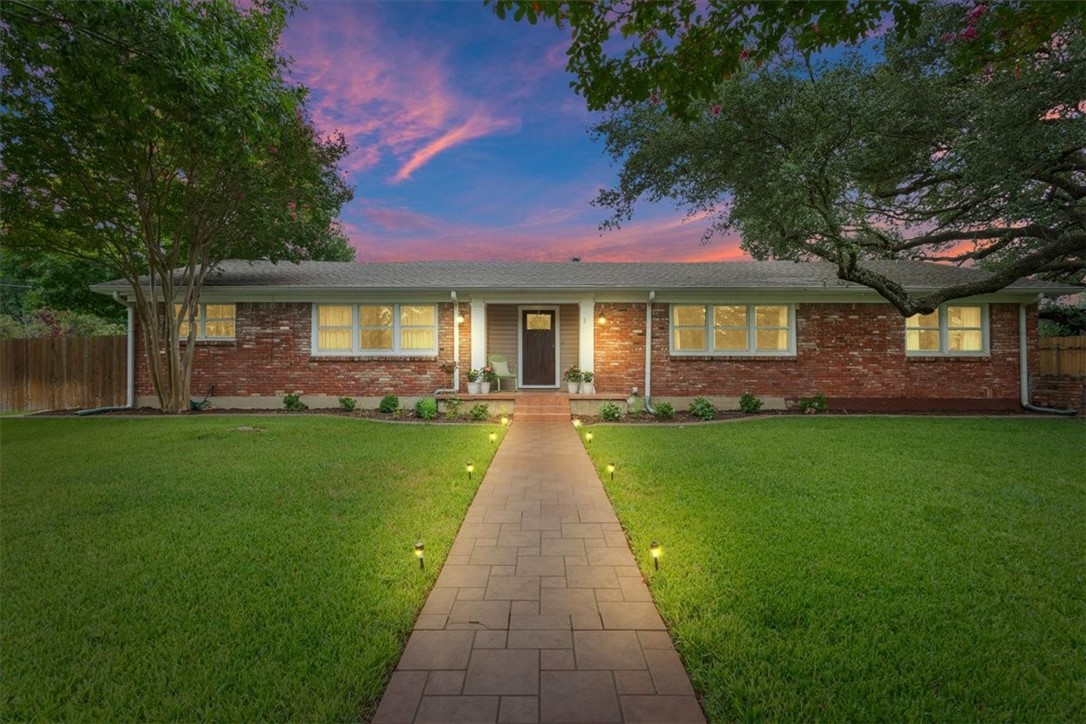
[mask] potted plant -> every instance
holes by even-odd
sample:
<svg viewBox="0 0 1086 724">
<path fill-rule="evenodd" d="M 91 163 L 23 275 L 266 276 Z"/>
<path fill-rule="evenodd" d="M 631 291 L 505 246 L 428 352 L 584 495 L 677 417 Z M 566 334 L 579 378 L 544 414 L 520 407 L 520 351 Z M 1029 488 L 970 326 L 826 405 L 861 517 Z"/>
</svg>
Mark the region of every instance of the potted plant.
<svg viewBox="0 0 1086 724">
<path fill-rule="evenodd" d="M 595 394 L 594 381 L 594 373 L 587 370 L 582 372 L 581 394 Z"/>
<path fill-rule="evenodd" d="M 481 392 L 484 394 L 490 393 L 491 385 L 497 384 L 498 380 L 497 374 L 493 367 L 489 364 L 481 369 Z"/>
<path fill-rule="evenodd" d="M 577 393 L 580 384 L 582 380 L 582 373 L 576 365 L 572 366 L 564 372 L 563 376 L 567 384 L 568 391 L 571 395 Z"/>
<path fill-rule="evenodd" d="M 468 383 L 468 394 L 473 395 L 480 394 L 481 383 L 479 382 L 481 374 L 478 369 L 470 369 L 466 372 Z"/>
</svg>

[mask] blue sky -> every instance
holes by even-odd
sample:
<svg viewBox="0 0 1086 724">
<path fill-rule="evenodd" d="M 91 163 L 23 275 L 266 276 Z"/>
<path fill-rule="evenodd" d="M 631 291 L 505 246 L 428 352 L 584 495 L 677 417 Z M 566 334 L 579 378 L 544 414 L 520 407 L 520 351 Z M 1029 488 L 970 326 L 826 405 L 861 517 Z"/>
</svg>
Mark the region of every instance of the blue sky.
<svg viewBox="0 0 1086 724">
<path fill-rule="evenodd" d="M 588 128 L 603 117 L 591 113 L 569 87 L 571 76 L 564 71 L 567 36 L 555 27 L 500 20 L 478 0 L 463 2 L 335 2 L 311 0 L 308 9 L 294 16 L 282 39 L 282 50 L 293 57 L 292 78 L 310 88 L 310 110 L 321 131 L 342 131 L 351 143 L 351 155 L 344 164 L 357 193 L 340 218 L 362 261 L 459 260 L 520 260 L 565 261 L 576 255 L 587 261 L 679 261 L 743 259 L 735 241 L 717 238 L 709 247 L 700 244 L 705 221 L 688 221 L 674 205 L 643 206 L 626 229 L 601 233 L 597 227 L 607 212 L 589 205 L 599 189 L 611 185 L 618 174 L 599 141 L 592 140 Z"/>
</svg>

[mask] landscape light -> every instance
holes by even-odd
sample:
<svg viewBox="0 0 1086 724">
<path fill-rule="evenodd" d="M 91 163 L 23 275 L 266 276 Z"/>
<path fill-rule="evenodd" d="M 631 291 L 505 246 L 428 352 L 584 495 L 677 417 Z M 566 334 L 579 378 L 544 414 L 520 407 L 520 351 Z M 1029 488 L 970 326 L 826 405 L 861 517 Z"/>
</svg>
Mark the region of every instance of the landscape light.
<svg viewBox="0 0 1086 724">
<path fill-rule="evenodd" d="M 468 479 L 470 481 L 475 468 L 474 463 L 469 461 L 466 465 L 465 469 L 467 473 Z"/>
<path fill-rule="evenodd" d="M 488 437 L 491 443 L 495 443 L 497 439 L 497 435 L 495 432 L 491 432 Z"/>
<path fill-rule="evenodd" d="M 414 548 L 414 554 L 418 559 L 420 567 L 420 571 L 424 569 L 424 543 L 420 540 L 415 543 Z"/>
<path fill-rule="evenodd" d="M 607 465 L 607 471 L 610 475 L 610 478 L 613 483 L 614 480 L 614 476 L 616 468 L 616 464 L 612 462 Z"/>
<path fill-rule="evenodd" d="M 655 569 L 659 570 L 659 560 L 661 553 L 661 547 L 658 541 L 655 540 L 650 542 L 650 553 L 653 559 Z"/>
<path fill-rule="evenodd" d="M 508 426 L 509 424 L 509 419 L 508 417 L 503 415 L 500 419 L 500 422 L 502 426 Z"/>
<path fill-rule="evenodd" d="M 582 421 L 578 418 L 577 418 L 572 421 L 572 423 L 575 428 L 580 428 L 582 425 Z"/>
<path fill-rule="evenodd" d="M 585 435 L 585 439 L 587 443 L 591 443 L 591 442 L 593 438 L 593 433 L 591 432 L 586 432 Z"/>
</svg>

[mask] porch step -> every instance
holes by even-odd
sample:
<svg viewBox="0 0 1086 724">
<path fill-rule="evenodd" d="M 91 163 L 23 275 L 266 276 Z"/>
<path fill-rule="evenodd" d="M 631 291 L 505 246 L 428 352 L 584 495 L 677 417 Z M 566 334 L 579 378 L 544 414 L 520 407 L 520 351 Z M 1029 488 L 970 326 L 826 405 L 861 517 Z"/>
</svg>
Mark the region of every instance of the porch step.
<svg viewBox="0 0 1086 724">
<path fill-rule="evenodd" d="M 550 393 L 543 394 L 520 393 L 515 397 L 514 414 L 514 420 L 519 421 L 544 422 L 563 422 L 571 419 L 571 413 L 568 395 Z"/>
</svg>

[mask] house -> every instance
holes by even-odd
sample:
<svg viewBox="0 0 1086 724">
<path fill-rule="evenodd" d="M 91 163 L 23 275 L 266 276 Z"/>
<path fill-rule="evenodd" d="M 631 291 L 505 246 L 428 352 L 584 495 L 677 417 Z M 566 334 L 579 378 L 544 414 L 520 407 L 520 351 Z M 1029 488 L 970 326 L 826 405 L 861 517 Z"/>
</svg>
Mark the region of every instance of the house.
<svg viewBox="0 0 1086 724">
<path fill-rule="evenodd" d="M 599 263 L 441 262 L 363 264 L 326 262 L 283 263 L 226 261 L 209 278 L 200 299 L 192 391 L 197 398 L 212 385 L 218 407 L 281 407 L 284 394 L 300 391 L 310 407 L 333 407 L 346 395 L 371 408 L 387 393 L 407 401 L 440 393 L 466 396 L 465 371 L 485 366 L 489 355 L 501 354 L 515 365 L 519 390 L 563 389 L 562 371 L 572 366 L 595 372 L 596 394 L 590 400 L 625 399 L 634 393 L 684 409 L 697 396 L 707 396 L 723 409 L 733 408 L 747 391 L 763 399 L 767 409 L 782 408 L 797 398 L 822 392 L 834 408 L 853 410 L 1013 410 L 1028 400 L 1029 373 L 1037 370 L 1037 301 L 1045 294 L 1067 294 L 1066 286 L 1021 279 L 998 293 L 950 302 L 933 314 L 906 319 L 869 288 L 837 280 L 832 264 L 778 261 L 721 263 Z M 915 292 L 973 279 L 982 271 L 913 261 L 869 262 Z M 141 336 L 130 328 L 132 402 L 137 406 L 154 405 Z M 93 286 L 124 301 L 131 294 L 125 281 Z M 513 401 L 508 393 L 491 399 Z"/>
</svg>

